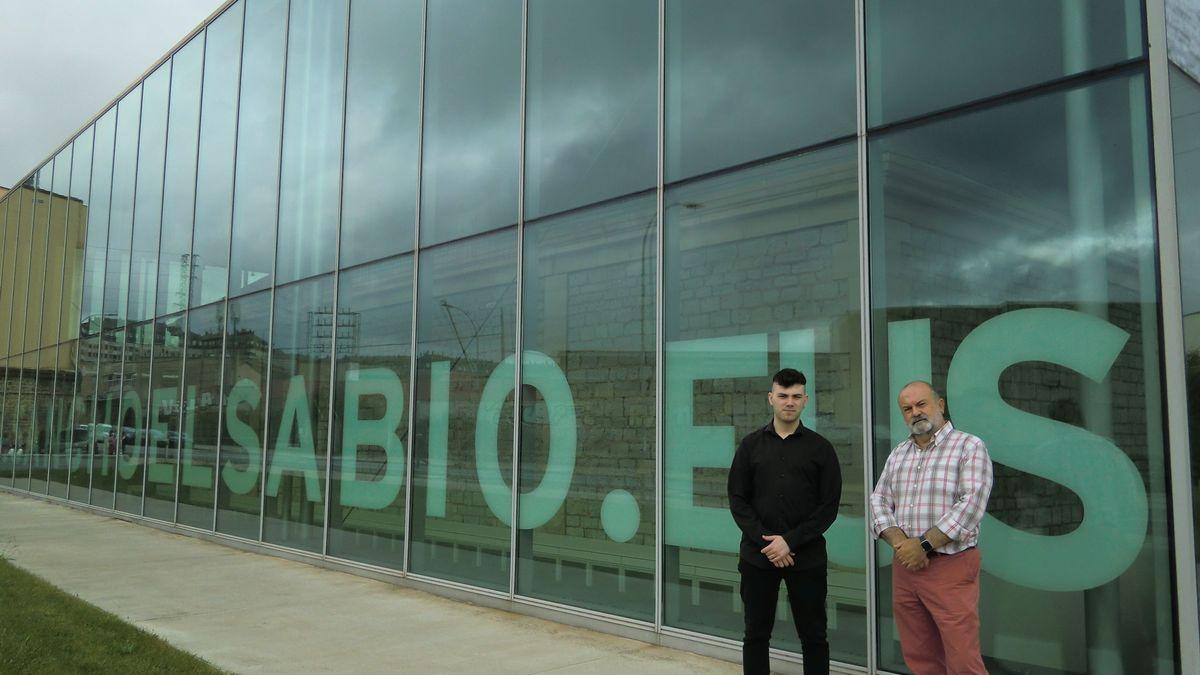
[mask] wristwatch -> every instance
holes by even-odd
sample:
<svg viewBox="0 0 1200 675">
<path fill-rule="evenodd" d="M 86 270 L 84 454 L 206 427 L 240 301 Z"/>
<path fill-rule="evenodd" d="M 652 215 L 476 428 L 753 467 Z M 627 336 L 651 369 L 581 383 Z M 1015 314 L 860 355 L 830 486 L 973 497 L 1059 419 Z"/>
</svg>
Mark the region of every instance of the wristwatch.
<svg viewBox="0 0 1200 675">
<path fill-rule="evenodd" d="M 922 548 L 927 556 L 933 552 L 934 548 L 932 544 L 927 540 L 925 536 L 921 536 L 919 541 Z"/>
</svg>

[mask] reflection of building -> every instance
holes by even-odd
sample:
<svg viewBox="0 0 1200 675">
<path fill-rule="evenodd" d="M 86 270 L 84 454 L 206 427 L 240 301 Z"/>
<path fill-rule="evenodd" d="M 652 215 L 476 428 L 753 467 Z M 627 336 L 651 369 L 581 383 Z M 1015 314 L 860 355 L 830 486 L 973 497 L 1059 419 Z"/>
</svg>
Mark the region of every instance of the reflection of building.
<svg viewBox="0 0 1200 675">
<path fill-rule="evenodd" d="M 309 354 L 329 353 L 336 341 L 337 356 L 341 357 L 356 353 L 358 348 L 358 341 L 360 316 L 357 312 L 340 311 L 335 314 L 330 306 L 308 312 L 307 329 L 307 342 Z"/>
<path fill-rule="evenodd" d="M 444 2 L 232 2 L 0 203 L 0 357 L 4 362 L 0 433 L 29 453 L 0 460 L 0 484 L 264 543 L 304 551 L 436 590 L 448 582 L 480 599 L 734 657 L 741 628 L 735 531 L 726 511 L 726 468 L 736 439 L 766 422 L 765 379 L 777 367 L 798 366 L 811 378 L 806 424 L 832 440 L 844 466 L 840 519 L 826 535 L 831 563 L 829 612 L 835 659 L 849 671 L 901 671 L 889 605 L 890 567 L 864 533 L 865 497 L 889 447 L 905 435 L 895 417 L 895 388 L 925 377 L 949 393 L 952 416 L 991 445 L 998 475 L 984 532 L 984 653 L 993 672 L 1191 672 L 1200 670 L 1193 585 L 1184 396 L 1195 409 L 1200 327 L 1191 302 L 1178 312 L 1172 260 L 1184 257 L 1184 295 L 1194 294 L 1197 154 L 1190 138 L 1195 50 L 1173 48 L 1169 72 L 1155 59 L 1163 26 L 1145 24 L 1138 3 L 961 3 L 865 4 L 866 21 L 855 22 L 854 3 L 665 3 L 661 24 L 654 3 L 478 2 L 468 22 Z M 137 424 L 147 441 L 144 472 L 117 478 L 107 456 L 137 457 Z M 796 668 L 798 647 L 783 617 L 775 633 L 782 668 Z M 94 474 L 64 472 L 75 449 L 101 449 Z M 1168 154 L 1164 77 L 1178 130 Z M 1170 213 L 1169 161 L 1176 169 L 1178 214 Z"/>
</svg>

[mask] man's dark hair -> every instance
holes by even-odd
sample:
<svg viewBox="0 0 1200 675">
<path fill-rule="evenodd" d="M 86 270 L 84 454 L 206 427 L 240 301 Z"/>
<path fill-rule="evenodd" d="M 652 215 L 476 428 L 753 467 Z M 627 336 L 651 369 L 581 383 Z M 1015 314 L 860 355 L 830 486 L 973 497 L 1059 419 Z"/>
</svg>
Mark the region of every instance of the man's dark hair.
<svg viewBox="0 0 1200 675">
<path fill-rule="evenodd" d="M 807 385 L 805 374 L 795 369 L 789 368 L 785 368 L 778 371 L 772 378 L 772 384 L 776 384 L 785 389 L 798 385 Z"/>
</svg>

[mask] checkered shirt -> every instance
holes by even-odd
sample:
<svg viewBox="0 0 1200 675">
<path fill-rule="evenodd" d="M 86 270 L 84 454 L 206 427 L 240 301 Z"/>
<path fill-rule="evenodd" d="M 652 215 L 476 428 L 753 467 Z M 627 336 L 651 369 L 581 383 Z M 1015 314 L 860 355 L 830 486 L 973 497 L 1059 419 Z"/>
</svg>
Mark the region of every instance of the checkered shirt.
<svg viewBox="0 0 1200 675">
<path fill-rule="evenodd" d="M 935 526 L 953 540 L 936 551 L 947 554 L 956 553 L 976 545 L 979 530 L 993 482 L 992 464 L 985 444 L 977 437 L 956 429 L 947 421 L 935 434 L 931 445 L 922 451 L 910 437 L 892 450 L 871 497 L 872 527 L 876 537 L 890 527 L 899 527 L 907 536 L 919 536 Z"/>
</svg>

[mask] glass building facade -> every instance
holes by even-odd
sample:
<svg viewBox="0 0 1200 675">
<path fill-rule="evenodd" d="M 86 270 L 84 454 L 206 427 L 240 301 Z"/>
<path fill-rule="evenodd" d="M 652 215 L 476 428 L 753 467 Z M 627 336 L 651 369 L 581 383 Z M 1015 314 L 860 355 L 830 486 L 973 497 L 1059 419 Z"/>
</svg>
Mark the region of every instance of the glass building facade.
<svg viewBox="0 0 1200 675">
<path fill-rule="evenodd" d="M 739 534 L 728 512 L 724 485 L 737 438 L 768 421 L 767 378 L 781 366 L 803 370 L 812 397 L 803 421 L 833 441 L 845 475 L 840 516 L 827 534 L 832 658 L 844 672 L 905 672 L 892 615 L 890 555 L 870 540 L 865 500 L 891 448 L 906 435 L 895 401 L 904 382 L 927 378 L 946 394 L 956 424 L 988 442 L 997 475 L 982 534 L 982 650 L 991 673 L 1200 673 L 1196 580 L 1200 430 L 1200 9 L 1158 0 L 727 2 L 708 0 L 239 0 L 226 4 L 0 200 L 0 487 L 312 558 L 679 646 L 734 655 L 742 624 L 736 561 Z M 773 641 L 781 664 L 800 660 L 790 615 L 782 608 Z"/>
</svg>

